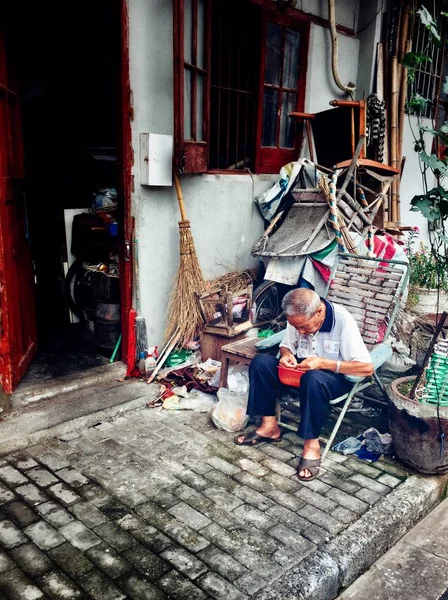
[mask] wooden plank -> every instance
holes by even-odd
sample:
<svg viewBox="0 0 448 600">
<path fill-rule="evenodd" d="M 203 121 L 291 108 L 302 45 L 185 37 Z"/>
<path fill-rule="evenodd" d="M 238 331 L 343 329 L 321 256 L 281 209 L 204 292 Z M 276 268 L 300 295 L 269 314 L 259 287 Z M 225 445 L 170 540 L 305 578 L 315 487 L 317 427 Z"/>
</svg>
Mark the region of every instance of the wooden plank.
<svg viewBox="0 0 448 600">
<path fill-rule="evenodd" d="M 343 283 L 349 279 L 350 279 L 350 275 L 348 273 L 342 272 L 338 270 L 335 275 L 334 280 L 336 282 L 338 282 Z"/>
<path fill-rule="evenodd" d="M 361 289 L 357 286 L 352 286 L 348 287 L 347 285 L 344 286 L 335 284 L 332 288 L 334 290 L 343 291 L 347 293 L 360 297 L 372 298 L 376 297 L 374 290 L 367 290 L 364 288 Z"/>
<path fill-rule="evenodd" d="M 380 259 L 374 262 L 361 258 L 352 258 L 342 259 L 344 264 L 355 267 L 361 267 L 370 269 L 373 271 L 379 270 L 383 272 L 387 272 L 394 273 L 402 275 L 403 271 L 397 267 L 391 266 L 387 263 L 381 263 Z"/>
<path fill-rule="evenodd" d="M 400 281 L 401 281 L 402 277 L 403 277 L 403 273 L 398 274 L 390 273 L 384 273 L 384 275 L 382 271 L 378 271 L 371 277 L 385 277 L 391 280 Z"/>
<path fill-rule="evenodd" d="M 366 306 L 374 306 L 389 309 L 392 303 L 388 302 L 386 302 L 375 298 L 373 299 L 366 299 Z"/>
<path fill-rule="evenodd" d="M 354 307 L 363 308 L 365 307 L 364 303 L 357 301 L 352 299 L 349 294 L 345 294 L 341 292 L 336 292 L 331 294 L 331 298 L 338 304 L 344 305 L 348 307 Z"/>
<path fill-rule="evenodd" d="M 255 345 L 259 340 L 256 336 L 255 338 L 246 338 L 242 340 L 222 346 L 222 351 L 232 355 L 241 356 L 245 358 L 252 358 L 256 355 L 258 351 Z"/>
<path fill-rule="evenodd" d="M 368 317 L 372 318 L 376 320 L 376 322 L 383 322 L 385 317 L 386 312 L 382 314 L 378 312 L 376 312 L 372 310 L 367 310 L 366 313 L 366 317 Z"/>
<path fill-rule="evenodd" d="M 361 289 L 369 290 L 373 292 L 377 292 L 378 290 L 378 285 L 368 284 L 370 283 L 359 282 L 358 279 L 354 280 L 354 279 L 348 282 L 348 288 L 357 287 Z"/>
<path fill-rule="evenodd" d="M 384 317 L 383 316 L 379 319 L 374 318 L 366 316 L 365 321 L 366 323 L 374 325 L 379 324 L 381 325 L 384 321 Z"/>
<path fill-rule="evenodd" d="M 385 281 L 383 284 L 383 288 L 392 288 L 396 289 L 398 287 L 399 283 L 398 281 Z"/>
<path fill-rule="evenodd" d="M 364 308 L 351 307 L 350 312 L 355 318 L 355 320 L 358 316 L 360 320 L 364 319 L 366 314 L 366 312 Z"/>
<path fill-rule="evenodd" d="M 357 267 L 351 266 L 349 270 L 348 268 L 347 270 L 350 274 L 354 274 L 366 276 L 366 277 L 370 278 L 372 277 L 372 273 L 376 272 L 366 267 Z"/>
<path fill-rule="evenodd" d="M 376 293 L 375 298 L 381 300 L 383 300 L 389 302 L 389 304 L 393 301 L 394 297 L 393 295 L 389 294 L 380 293 Z"/>
<path fill-rule="evenodd" d="M 389 312 L 390 306 L 389 304 L 386 304 L 386 306 L 377 305 L 376 303 L 372 303 L 368 301 L 366 301 L 365 306 L 366 310 L 376 312 L 382 314 L 386 314 Z"/>
</svg>

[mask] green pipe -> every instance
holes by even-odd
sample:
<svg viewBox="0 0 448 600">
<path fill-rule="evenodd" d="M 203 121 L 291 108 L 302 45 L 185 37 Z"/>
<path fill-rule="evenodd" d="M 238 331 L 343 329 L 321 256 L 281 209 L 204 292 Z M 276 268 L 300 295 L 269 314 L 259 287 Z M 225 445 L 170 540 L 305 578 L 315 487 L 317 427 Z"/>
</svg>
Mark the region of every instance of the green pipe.
<svg viewBox="0 0 448 600">
<path fill-rule="evenodd" d="M 122 339 L 122 335 L 120 334 L 116 344 L 113 352 L 109 361 L 111 363 L 113 363 L 114 362 L 118 352 Z"/>
</svg>

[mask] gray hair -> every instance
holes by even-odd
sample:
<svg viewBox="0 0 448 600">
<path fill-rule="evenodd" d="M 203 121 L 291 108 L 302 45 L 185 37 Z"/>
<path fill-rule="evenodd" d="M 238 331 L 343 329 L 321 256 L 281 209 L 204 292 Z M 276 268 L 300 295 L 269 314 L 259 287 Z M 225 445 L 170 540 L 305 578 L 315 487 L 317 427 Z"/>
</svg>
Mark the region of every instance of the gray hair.
<svg viewBox="0 0 448 600">
<path fill-rule="evenodd" d="M 287 293 L 284 297 L 282 303 L 282 308 L 287 317 L 294 316 L 305 316 L 309 318 L 315 314 L 320 305 L 321 300 L 318 294 L 313 290 L 306 288 L 298 288 Z"/>
</svg>

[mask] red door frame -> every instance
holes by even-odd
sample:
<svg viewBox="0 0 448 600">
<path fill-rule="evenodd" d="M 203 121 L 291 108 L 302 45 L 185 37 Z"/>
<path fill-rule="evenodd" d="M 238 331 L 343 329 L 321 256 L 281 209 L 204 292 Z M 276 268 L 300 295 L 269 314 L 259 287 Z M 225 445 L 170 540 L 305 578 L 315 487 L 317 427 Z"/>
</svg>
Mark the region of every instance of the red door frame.
<svg viewBox="0 0 448 600">
<path fill-rule="evenodd" d="M 0 386 L 6 394 L 11 394 L 29 367 L 37 347 L 37 333 L 36 328 L 31 254 L 25 238 L 26 219 L 24 199 L 17 184 L 23 179 L 23 154 L 19 102 L 17 94 L 9 85 L 6 66 L 6 55 L 3 36 L 0 30 L 0 116 L 5 134 L 0 141 L 0 355 Z M 132 143 L 131 132 L 131 95 L 129 73 L 129 32 L 127 0 L 120 0 L 121 57 L 120 80 L 121 85 L 119 133 L 120 183 L 122 202 L 123 241 L 120 251 L 120 273 L 122 332 L 122 361 L 128 361 L 128 319 L 132 304 L 132 288 L 133 282 L 131 196 Z M 8 167 L 8 161 L 15 161 Z"/>
<path fill-rule="evenodd" d="M 131 214 L 132 169 L 133 161 L 131 122 L 133 116 L 132 111 L 131 92 L 129 70 L 129 22 L 127 0 L 121 0 L 121 6 L 121 125 L 120 129 L 121 137 L 121 150 L 120 173 L 121 194 L 123 201 L 122 213 L 123 223 L 123 241 L 120 254 L 120 276 L 122 336 L 121 353 L 123 362 L 131 363 L 134 357 L 128 355 L 129 315 L 132 308 L 133 272 L 133 220 Z"/>
<path fill-rule="evenodd" d="M 0 198 L 0 388 L 7 394 L 11 393 L 27 370 L 35 354 L 37 346 L 37 337 L 34 298 L 34 283 L 30 248 L 27 242 L 25 197 L 23 185 L 24 179 L 23 163 L 24 164 L 20 99 L 17 92 L 11 56 L 7 56 L 7 50 L 3 31 L 0 30 Z"/>
</svg>

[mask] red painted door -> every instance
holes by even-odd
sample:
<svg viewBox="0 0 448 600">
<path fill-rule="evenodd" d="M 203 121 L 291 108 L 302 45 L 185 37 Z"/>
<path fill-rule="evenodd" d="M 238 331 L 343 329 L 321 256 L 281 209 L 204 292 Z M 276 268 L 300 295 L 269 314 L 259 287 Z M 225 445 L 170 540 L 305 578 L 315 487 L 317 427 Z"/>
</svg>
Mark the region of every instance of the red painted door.
<svg viewBox="0 0 448 600">
<path fill-rule="evenodd" d="M 28 368 L 37 349 L 37 337 L 34 292 L 34 283 L 31 254 L 27 237 L 27 225 L 24 189 L 23 152 L 20 107 L 20 102 L 11 67 L 8 60 L 4 36 L 0 29 L 0 386 L 8 395 L 12 392 Z"/>
</svg>

